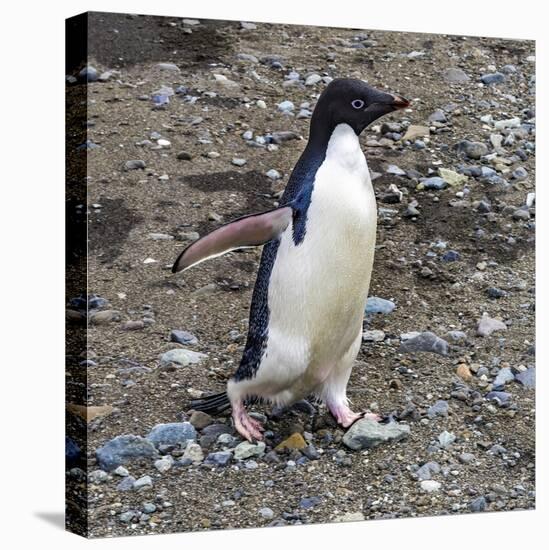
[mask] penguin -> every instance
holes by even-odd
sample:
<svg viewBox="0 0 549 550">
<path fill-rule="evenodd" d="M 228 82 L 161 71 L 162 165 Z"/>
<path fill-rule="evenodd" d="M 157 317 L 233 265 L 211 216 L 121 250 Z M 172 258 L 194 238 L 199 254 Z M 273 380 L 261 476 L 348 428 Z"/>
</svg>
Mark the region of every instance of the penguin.
<svg viewBox="0 0 549 550">
<path fill-rule="evenodd" d="M 358 418 L 366 417 L 381 420 L 376 414 L 351 411 L 346 391 L 352 368 L 361 344 L 363 319 L 373 265 L 376 236 L 377 205 L 367 163 L 359 142 L 360 133 L 379 117 L 410 105 L 409 101 L 398 95 L 381 91 L 358 79 L 338 78 L 331 81 L 319 97 L 311 118 L 309 140 L 291 174 L 278 208 L 262 213 L 249 215 L 222 226 L 191 244 L 179 255 L 172 268 L 173 273 L 185 270 L 201 262 L 236 249 L 264 245 L 252 297 L 246 345 L 238 368 L 228 381 L 226 391 L 193 401 L 192 409 L 218 413 L 231 407 L 234 427 L 248 441 L 263 440 L 263 425 L 247 413 L 246 404 L 256 399 L 285 407 L 312 395 L 325 404 L 340 426 L 347 430 Z"/>
</svg>

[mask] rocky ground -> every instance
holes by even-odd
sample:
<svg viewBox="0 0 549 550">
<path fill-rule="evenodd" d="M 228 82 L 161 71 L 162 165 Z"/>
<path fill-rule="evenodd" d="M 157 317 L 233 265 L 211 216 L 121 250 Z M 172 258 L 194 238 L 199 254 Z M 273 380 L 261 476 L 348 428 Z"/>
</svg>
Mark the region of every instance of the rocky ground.
<svg viewBox="0 0 549 550">
<path fill-rule="evenodd" d="M 88 156 L 89 297 L 67 296 L 71 322 L 88 315 L 88 354 L 79 367 L 88 377 L 87 402 L 76 402 L 78 381 L 73 371 L 67 377 L 70 425 L 68 484 L 76 491 L 88 482 L 89 533 L 92 537 L 534 508 L 535 498 L 534 316 L 535 161 L 534 48 L 533 42 L 453 36 L 96 14 L 90 18 L 89 66 L 68 78 L 68 100 L 80 87 L 88 85 L 88 142 L 68 144 L 71 154 Z M 306 141 L 311 111 L 320 92 L 332 77 L 357 77 L 413 100 L 411 109 L 386 117 L 361 137 L 378 198 L 379 216 L 376 261 L 364 325 L 364 340 L 348 390 L 355 408 L 379 411 L 389 423 L 377 426 L 364 420 L 345 435 L 321 407 L 303 402 L 286 413 L 262 405 L 253 408 L 267 428 L 265 444 L 248 445 L 235 433 L 227 416 L 215 418 L 190 411 L 190 399 L 221 390 L 240 360 L 260 250 L 240 250 L 173 277 L 168 268 L 185 245 L 226 221 L 274 206 Z M 87 445 L 75 427 L 87 432 Z"/>
</svg>

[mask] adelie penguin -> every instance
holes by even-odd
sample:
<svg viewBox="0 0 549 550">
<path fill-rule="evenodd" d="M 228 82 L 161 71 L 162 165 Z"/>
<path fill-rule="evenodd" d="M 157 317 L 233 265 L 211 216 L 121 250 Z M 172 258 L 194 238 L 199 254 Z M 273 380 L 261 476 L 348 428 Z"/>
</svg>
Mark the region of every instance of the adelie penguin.
<svg viewBox="0 0 549 550">
<path fill-rule="evenodd" d="M 361 343 L 363 318 L 374 258 L 377 213 L 375 196 L 366 160 L 359 143 L 359 135 L 371 123 L 383 115 L 409 106 L 408 100 L 373 88 L 358 79 L 335 79 L 326 88 L 318 100 L 311 119 L 309 140 L 290 177 L 278 209 L 238 219 L 219 228 L 188 246 L 177 259 L 172 269 L 174 273 L 235 249 L 264 245 L 251 305 L 247 341 L 239 367 L 228 382 L 226 391 L 193 402 L 192 407 L 197 410 L 219 412 L 231 407 L 235 429 L 249 441 L 262 439 L 263 426 L 247 413 L 245 402 L 256 397 L 284 407 L 313 394 L 322 400 L 340 425 L 346 428 L 365 415 L 380 420 L 375 414 L 352 412 L 345 391 Z"/>
</svg>

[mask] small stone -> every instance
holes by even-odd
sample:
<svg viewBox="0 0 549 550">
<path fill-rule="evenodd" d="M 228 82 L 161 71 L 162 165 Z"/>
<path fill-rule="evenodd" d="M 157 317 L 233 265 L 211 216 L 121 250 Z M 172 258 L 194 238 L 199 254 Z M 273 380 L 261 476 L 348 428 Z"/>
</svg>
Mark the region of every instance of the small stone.
<svg viewBox="0 0 549 550">
<path fill-rule="evenodd" d="M 226 467 L 230 462 L 232 458 L 232 453 L 228 451 L 221 451 L 208 454 L 204 463 L 204 464 L 209 466 Z"/>
<path fill-rule="evenodd" d="M 124 170 L 127 171 L 142 169 L 146 168 L 146 164 L 145 161 L 141 160 L 129 160 L 124 163 Z"/>
<path fill-rule="evenodd" d="M 380 342 L 384 340 L 385 338 L 385 332 L 381 330 L 371 330 L 369 331 L 364 331 L 362 337 L 364 342 Z"/>
<path fill-rule="evenodd" d="M 130 331 L 139 330 L 143 329 L 145 325 L 143 321 L 141 320 L 137 320 L 133 321 L 128 321 L 122 324 L 121 329 L 122 327 L 122 330 Z"/>
<path fill-rule="evenodd" d="M 189 442 L 186 447 L 182 458 L 191 460 L 194 464 L 198 464 L 204 460 L 204 456 L 203 451 L 200 445 L 194 442 Z"/>
<path fill-rule="evenodd" d="M 310 509 L 316 506 L 322 502 L 321 498 L 316 496 L 311 496 L 313 497 L 308 497 L 304 498 L 300 501 L 299 506 L 304 509 Z"/>
<path fill-rule="evenodd" d="M 112 322 L 117 322 L 121 320 L 121 316 L 120 312 L 113 310 L 104 310 L 100 311 L 94 312 L 89 315 L 89 320 L 91 325 L 103 325 Z"/>
<path fill-rule="evenodd" d="M 167 71 L 176 72 L 180 72 L 180 70 L 178 66 L 172 63 L 158 63 L 157 66 L 160 70 Z"/>
<path fill-rule="evenodd" d="M 278 180 L 282 177 L 280 173 L 277 170 L 273 169 L 268 170 L 265 175 L 270 179 L 274 181 Z"/>
<path fill-rule="evenodd" d="M 448 447 L 456 440 L 456 436 L 454 434 L 447 431 L 443 431 L 438 437 L 438 439 L 440 446 L 444 449 Z"/>
<path fill-rule="evenodd" d="M 126 492 L 127 491 L 133 490 L 134 485 L 135 481 L 136 481 L 134 477 L 130 476 L 126 476 L 128 477 L 124 477 L 116 487 L 118 491 Z"/>
<path fill-rule="evenodd" d="M 405 134 L 402 138 L 403 141 L 414 141 L 422 137 L 427 137 L 430 135 L 430 131 L 427 126 L 415 125 L 410 125 L 407 129 Z"/>
<path fill-rule="evenodd" d="M 485 510 L 487 506 L 486 498 L 484 496 L 480 496 L 475 499 L 469 503 L 469 510 L 472 512 L 481 512 Z"/>
<path fill-rule="evenodd" d="M 514 378 L 525 387 L 531 389 L 535 388 L 535 367 L 530 367 L 525 371 L 518 373 Z"/>
<path fill-rule="evenodd" d="M 464 364 L 459 364 L 456 370 L 456 375 L 466 382 L 468 382 L 472 380 L 473 376 L 468 365 Z"/>
<path fill-rule="evenodd" d="M 190 364 L 198 364 L 209 356 L 205 354 L 181 348 L 177 348 L 164 353 L 160 359 L 161 366 L 167 366 L 171 364 L 175 364 L 184 367 Z"/>
<path fill-rule="evenodd" d="M 151 476 L 145 475 L 135 481 L 133 485 L 133 489 L 137 491 L 148 489 L 153 487 L 153 483 Z"/>
<path fill-rule="evenodd" d="M 487 401 L 494 401 L 498 406 L 502 407 L 510 404 L 511 400 L 511 394 L 501 391 L 490 391 L 486 396 Z"/>
<path fill-rule="evenodd" d="M 197 337 L 191 333 L 183 330 L 172 330 L 170 333 L 170 341 L 178 343 L 184 345 L 194 345 L 198 343 Z M 197 240 L 195 239 L 189 239 L 192 240 Z"/>
<path fill-rule="evenodd" d="M 267 507 L 264 507 L 258 510 L 261 517 L 265 519 L 270 520 L 274 518 L 274 513 L 272 509 Z"/>
<path fill-rule="evenodd" d="M 389 300 L 374 296 L 368 298 L 366 303 L 365 312 L 367 315 L 380 313 L 381 314 L 388 314 L 392 312 L 396 307 L 395 303 Z"/>
<path fill-rule="evenodd" d="M 299 432 L 296 432 L 284 440 L 275 447 L 275 450 L 279 452 L 287 449 L 290 450 L 299 450 L 304 449 L 307 445 L 303 437 Z"/>
<path fill-rule="evenodd" d="M 233 158 L 232 160 L 232 164 L 239 167 L 244 166 L 247 162 L 247 160 L 243 158 Z"/>
<path fill-rule="evenodd" d="M 453 67 L 444 70 L 443 75 L 444 80 L 450 83 L 461 83 L 466 82 L 470 80 L 469 76 L 461 69 Z"/>
<path fill-rule="evenodd" d="M 463 453 L 459 455 L 459 461 L 464 464 L 468 464 L 472 463 L 475 459 L 475 455 L 471 453 Z"/>
<path fill-rule="evenodd" d="M 406 424 L 400 424 L 393 422 L 386 424 L 381 424 L 371 419 L 365 418 L 356 421 L 346 433 L 343 438 L 343 442 L 349 449 L 356 450 L 367 449 L 379 446 L 383 443 L 402 440 L 410 435 L 410 427 Z"/>
<path fill-rule="evenodd" d="M 120 435 L 111 440 L 101 447 L 96 452 L 96 457 L 99 465 L 103 470 L 110 471 L 134 459 L 149 458 L 153 458 L 157 456 L 157 451 L 150 441 L 141 437 L 129 434 L 131 435 Z"/>
<path fill-rule="evenodd" d="M 500 369 L 493 382 L 491 386 L 495 389 L 501 388 L 507 383 L 513 381 L 515 377 L 510 367 L 505 367 Z"/>
<path fill-rule="evenodd" d="M 491 318 L 485 314 L 478 322 L 477 331 L 477 335 L 485 337 L 490 336 L 493 332 L 503 330 L 507 330 L 507 326 L 502 321 L 495 319 Z"/>
<path fill-rule="evenodd" d="M 488 154 L 488 147 L 484 143 L 480 142 L 472 142 L 466 141 L 463 147 L 463 150 L 468 157 L 472 159 L 479 159 L 484 155 Z"/>
<path fill-rule="evenodd" d="M 526 221 L 530 219 L 530 214 L 528 210 L 523 208 L 522 208 L 515 210 L 512 215 L 513 219 L 515 220 Z"/>
<path fill-rule="evenodd" d="M 245 441 L 237 445 L 234 449 L 234 458 L 237 460 L 244 460 L 248 458 L 255 457 L 260 457 L 264 454 L 266 446 L 264 442 L 258 442 L 257 444 L 253 444 Z"/>
<path fill-rule="evenodd" d="M 446 262 L 454 262 L 459 260 L 460 258 L 460 254 L 456 251 L 452 250 L 448 250 L 442 257 L 442 260 Z"/>
<path fill-rule="evenodd" d="M 87 82 L 94 82 L 98 80 L 98 71 L 93 66 L 89 65 L 88 65 L 82 69 L 78 74 L 79 78 Z"/>
<path fill-rule="evenodd" d="M 494 299 L 498 299 L 507 296 L 507 292 L 498 288 L 494 287 L 491 287 L 487 289 L 487 294 L 489 298 Z"/>
<path fill-rule="evenodd" d="M 162 458 L 154 462 L 155 467 L 160 473 L 164 473 L 170 470 L 173 465 L 174 461 L 171 455 L 167 455 Z"/>
<path fill-rule="evenodd" d="M 386 173 L 393 175 L 401 176 L 405 176 L 406 172 L 397 166 L 392 164 L 387 166 Z"/>
<path fill-rule="evenodd" d="M 401 342 L 399 352 L 404 353 L 426 352 L 435 353 L 444 356 L 448 355 L 448 343 L 444 340 L 433 333 L 427 331 L 407 340 Z"/>
<path fill-rule="evenodd" d="M 425 480 L 420 482 L 420 486 L 422 491 L 428 493 L 438 492 L 440 490 L 441 484 L 438 482 L 434 480 Z"/>
<path fill-rule="evenodd" d="M 516 117 L 502 120 L 494 122 L 494 126 L 496 130 L 503 130 L 509 128 L 516 128 L 520 127 L 521 122 L 520 118 Z"/>
<path fill-rule="evenodd" d="M 173 240 L 174 239 L 173 235 L 171 235 L 163 233 L 149 233 L 148 236 L 149 239 L 157 241 Z"/>
<path fill-rule="evenodd" d="M 427 414 L 429 418 L 434 418 L 438 416 L 447 416 L 449 408 L 447 401 L 442 400 L 438 400 L 427 410 Z"/>
<path fill-rule="evenodd" d="M 287 100 L 282 102 L 277 105 L 278 110 L 285 113 L 290 113 L 295 109 L 295 105 L 291 101 Z"/>
<path fill-rule="evenodd" d="M 316 84 L 322 80 L 321 76 L 315 73 L 308 76 L 305 81 L 305 85 L 308 86 L 312 86 Z"/>
<path fill-rule="evenodd" d="M 191 416 L 189 420 L 192 425 L 198 430 L 201 430 L 209 425 L 213 423 L 213 418 L 208 414 L 202 411 L 194 411 Z"/>
<path fill-rule="evenodd" d="M 348 512 L 339 516 L 338 516 L 332 521 L 337 522 L 347 522 L 364 521 L 365 517 L 363 513 L 359 511 L 357 512 Z"/>
<path fill-rule="evenodd" d="M 443 168 L 439 168 L 438 172 L 441 177 L 451 186 L 460 186 L 468 182 L 468 178 L 466 175 L 460 174 L 452 170 Z"/>
<path fill-rule="evenodd" d="M 95 470 L 91 472 L 88 476 L 88 479 L 89 483 L 95 484 L 99 483 L 103 483 L 108 480 L 109 476 L 107 472 L 99 469 L 100 470 Z"/>
<path fill-rule="evenodd" d="M 131 510 L 127 510 L 129 511 L 124 512 L 119 515 L 119 520 L 123 523 L 130 523 L 135 516 L 136 515 L 135 511 Z"/>
<path fill-rule="evenodd" d="M 121 477 L 125 477 L 129 476 L 129 472 L 126 468 L 122 466 L 118 466 L 112 473 Z"/>
<path fill-rule="evenodd" d="M 190 161 L 193 158 L 191 153 L 184 151 L 180 151 L 176 156 L 177 159 L 180 160 Z"/>
<path fill-rule="evenodd" d="M 445 112 L 441 109 L 436 109 L 428 118 L 429 122 L 434 122 L 445 123 L 447 122 L 447 118 Z"/>
<path fill-rule="evenodd" d="M 501 73 L 497 72 L 495 73 L 482 75 L 481 80 L 484 84 L 490 86 L 488 85 L 497 84 L 503 82 L 505 79 L 505 75 Z"/>
<path fill-rule="evenodd" d="M 151 514 L 155 512 L 157 510 L 157 506 L 153 503 L 149 503 L 147 502 L 143 504 L 143 512 L 147 514 Z"/>
<path fill-rule="evenodd" d="M 249 30 L 255 30 L 257 29 L 257 25 L 255 23 L 247 22 L 240 22 L 241 26 L 242 29 Z"/>
<path fill-rule="evenodd" d="M 441 469 L 440 465 L 436 462 L 427 462 L 420 467 L 416 472 L 417 477 L 420 481 L 432 479 L 432 476 L 440 473 Z"/>
<path fill-rule="evenodd" d="M 267 107 L 266 103 L 265 101 L 260 99 L 256 101 L 256 106 L 261 109 L 266 109 Z"/>
<path fill-rule="evenodd" d="M 157 448 L 161 445 L 175 445 L 186 444 L 188 440 L 195 440 L 197 436 L 195 428 L 188 422 L 181 422 L 179 423 L 168 423 L 155 425 L 147 436 L 146 439 L 152 443 Z"/>
<path fill-rule="evenodd" d="M 421 186 L 426 189 L 441 190 L 447 188 L 448 184 L 443 178 L 435 176 L 424 179 L 421 182 Z"/>
</svg>

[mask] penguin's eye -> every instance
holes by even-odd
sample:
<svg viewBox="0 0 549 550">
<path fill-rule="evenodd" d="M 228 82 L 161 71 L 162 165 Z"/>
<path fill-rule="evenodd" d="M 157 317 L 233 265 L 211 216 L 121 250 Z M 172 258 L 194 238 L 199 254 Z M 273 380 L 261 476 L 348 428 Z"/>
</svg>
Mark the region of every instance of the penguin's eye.
<svg viewBox="0 0 549 550">
<path fill-rule="evenodd" d="M 364 101 L 360 99 L 356 99 L 352 101 L 351 104 L 354 109 L 360 109 L 364 107 Z"/>
</svg>

